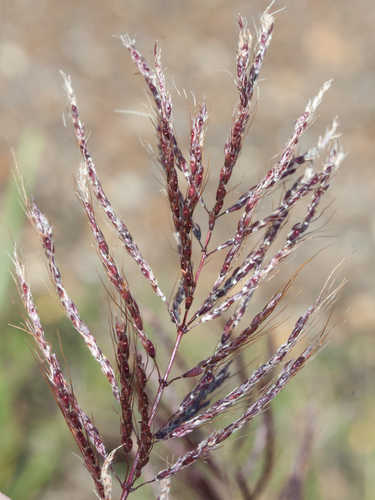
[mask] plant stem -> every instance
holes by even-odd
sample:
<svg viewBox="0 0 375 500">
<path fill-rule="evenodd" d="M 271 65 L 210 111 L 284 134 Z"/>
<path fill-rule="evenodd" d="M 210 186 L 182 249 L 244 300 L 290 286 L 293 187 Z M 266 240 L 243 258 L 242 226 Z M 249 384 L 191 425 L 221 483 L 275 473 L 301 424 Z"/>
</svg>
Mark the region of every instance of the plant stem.
<svg viewBox="0 0 375 500">
<path fill-rule="evenodd" d="M 186 313 L 181 326 L 179 327 L 178 332 L 174 346 L 173 350 L 170 357 L 167 368 L 163 377 L 160 381 L 158 391 L 155 399 L 153 405 L 148 423 L 150 427 L 156 414 L 157 409 L 163 392 L 167 385 L 167 381 L 172 368 L 179 347 L 185 330 L 184 328 L 186 320 Z M 133 463 L 127 480 L 124 487 L 120 500 L 126 500 L 131 490 L 132 483 L 134 482 L 134 477 L 137 465 L 139 461 L 140 454 L 138 449 L 136 456 Z"/>
</svg>

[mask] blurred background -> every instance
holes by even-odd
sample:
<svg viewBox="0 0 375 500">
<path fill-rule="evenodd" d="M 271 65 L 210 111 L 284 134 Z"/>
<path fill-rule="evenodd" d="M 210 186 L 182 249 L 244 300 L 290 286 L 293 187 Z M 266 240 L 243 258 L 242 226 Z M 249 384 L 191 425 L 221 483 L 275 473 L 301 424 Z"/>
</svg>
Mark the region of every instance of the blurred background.
<svg viewBox="0 0 375 500">
<path fill-rule="evenodd" d="M 111 302 L 88 228 L 75 192 L 74 179 L 80 159 L 70 123 L 59 69 L 71 74 L 81 112 L 90 135 L 90 148 L 107 193 L 129 227 L 136 241 L 160 278 L 162 288 L 170 295 L 176 282 L 176 255 L 166 199 L 162 192 L 162 178 L 147 145 L 155 146 L 148 98 L 143 81 L 116 35 L 126 32 L 135 37 L 139 48 L 150 61 L 154 40 L 159 40 L 175 106 L 176 132 L 186 148 L 194 95 L 198 101 L 206 100 L 209 116 L 204 162 L 209 166 L 208 200 L 222 161 L 223 147 L 237 97 L 233 82 L 234 58 L 237 41 L 237 13 L 247 16 L 251 29 L 268 3 L 260 0 L 152 1 L 120 0 L 76 2 L 1 0 L 0 69 L 0 316 L 2 336 L 0 364 L 0 490 L 14 499 L 87 499 L 95 497 L 70 435 L 41 374 L 29 336 L 12 326 L 23 324 L 24 312 L 11 277 L 10 255 L 14 241 L 18 244 L 46 331 L 64 363 L 79 399 L 113 446 L 117 446 L 116 411 L 96 365 L 87 359 L 83 345 L 71 329 L 53 293 L 38 237 L 25 219 L 12 175 L 15 157 L 28 188 L 54 227 L 58 259 L 67 287 L 106 353 L 112 353 L 109 313 Z M 314 407 L 314 443 L 306 486 L 306 499 L 373 499 L 375 495 L 375 400 L 374 396 L 375 354 L 373 339 L 375 319 L 375 280 L 373 262 L 375 240 L 373 150 L 375 127 L 375 72 L 374 41 L 375 10 L 371 1 L 284 0 L 273 7 L 287 7 L 277 15 L 272 43 L 262 72 L 256 114 L 232 182 L 233 200 L 268 169 L 286 141 L 299 114 L 324 81 L 333 77 L 334 83 L 304 139 L 300 151 L 314 142 L 337 115 L 347 157 L 326 200 L 329 214 L 313 239 L 299 249 L 301 263 L 321 248 L 326 249 L 305 268 L 295 290 L 288 298 L 291 319 L 313 300 L 332 268 L 344 258 L 340 273 L 348 282 L 337 300 L 330 343 L 276 401 L 278 438 L 274 479 L 262 499 L 277 499 L 277 492 L 292 469 L 308 404 Z M 157 316 L 168 331 L 168 321 L 136 269 L 123 253 L 115 235 L 108 229 L 108 237 L 138 298 Z M 296 260 L 281 271 L 281 283 L 295 267 Z M 155 498 L 150 489 L 133 498 Z M 138 113 L 119 113 L 115 110 L 130 110 Z"/>
</svg>

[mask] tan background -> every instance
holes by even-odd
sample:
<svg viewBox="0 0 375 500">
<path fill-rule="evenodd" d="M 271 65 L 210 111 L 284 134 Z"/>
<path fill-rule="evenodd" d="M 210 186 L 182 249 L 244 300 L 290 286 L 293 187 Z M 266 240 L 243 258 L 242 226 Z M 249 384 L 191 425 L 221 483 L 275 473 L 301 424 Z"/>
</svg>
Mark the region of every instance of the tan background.
<svg viewBox="0 0 375 500">
<path fill-rule="evenodd" d="M 90 146 L 108 194 L 127 222 L 144 253 L 159 272 L 164 290 L 174 286 L 173 264 L 175 255 L 165 199 L 161 194 L 160 175 L 144 146 L 153 141 L 153 129 L 147 117 L 114 113 L 117 108 L 149 112 L 144 84 L 116 36 L 125 31 L 136 37 L 140 49 L 151 59 L 153 41 L 159 39 L 168 76 L 178 87 L 206 100 L 209 113 L 206 154 L 212 181 L 221 165 L 222 151 L 236 97 L 232 75 L 237 33 L 236 16 L 239 12 L 255 22 L 266 4 L 261 1 L 98 1 L 75 2 L 1 0 L 0 5 L 1 26 L 0 39 L 0 190 L 4 207 L 11 189 L 12 149 L 36 199 L 55 227 L 59 258 L 67 284 L 93 322 L 109 310 L 105 293 L 97 284 L 100 271 L 75 192 L 73 178 L 80 160 L 69 122 L 64 129 L 63 117 L 67 110 L 59 69 L 71 73 L 84 119 L 90 132 Z M 309 145 L 338 114 L 347 158 L 330 194 L 330 216 L 311 247 L 303 250 L 308 257 L 318 248 L 329 247 L 307 270 L 298 295 L 290 300 L 292 309 L 310 302 L 333 266 L 345 257 L 342 275 L 349 279 L 337 305 L 339 318 L 329 346 L 318 361 L 307 368 L 303 381 L 306 399 L 313 399 L 320 413 L 314 461 L 314 484 L 307 498 L 373 498 L 375 491 L 372 476 L 375 452 L 373 381 L 375 361 L 373 342 L 375 290 L 373 264 L 375 232 L 374 211 L 373 139 L 375 130 L 374 97 L 375 73 L 374 42 L 375 9 L 369 0 L 345 1 L 285 0 L 286 10 L 277 15 L 272 44 L 263 70 L 256 116 L 242 155 L 239 170 L 233 180 L 234 194 L 242 192 L 240 184 L 250 185 L 270 166 L 272 157 L 280 151 L 299 113 L 325 80 L 333 77 L 335 82 L 320 108 L 315 126 L 308 131 L 304 145 Z M 0 489 L 16 498 L 24 498 L 21 483 L 30 484 L 28 498 L 92 498 L 79 490 L 82 472 L 68 437 L 66 451 L 51 470 L 42 462 L 39 482 L 32 479 L 33 465 L 44 452 L 56 430 L 40 425 L 32 407 L 44 404 L 45 390 L 26 341 L 18 339 L 3 360 L 3 399 L 11 432 L 1 426 L 0 432 L 8 443 L 4 457 L 6 471 L 0 479 Z M 13 343 L 14 331 L 5 325 L 19 321 L 21 309 L 13 286 L 7 283 L 10 241 L 18 240 L 46 324 L 55 332 L 62 314 L 52 296 L 38 242 L 32 230 L 20 220 L 17 209 L 2 212 L 2 275 L 4 292 L 1 305 L 5 344 Z M 176 110 L 176 130 L 186 146 L 192 101 L 173 93 Z M 137 276 L 130 265 L 126 270 L 129 280 Z M 135 279 L 135 291 L 144 289 L 141 280 Z M 120 252 L 118 242 L 113 238 L 114 247 Z M 52 403 L 47 409 L 54 416 Z M 36 381 L 29 387 L 31 375 Z"/>
</svg>

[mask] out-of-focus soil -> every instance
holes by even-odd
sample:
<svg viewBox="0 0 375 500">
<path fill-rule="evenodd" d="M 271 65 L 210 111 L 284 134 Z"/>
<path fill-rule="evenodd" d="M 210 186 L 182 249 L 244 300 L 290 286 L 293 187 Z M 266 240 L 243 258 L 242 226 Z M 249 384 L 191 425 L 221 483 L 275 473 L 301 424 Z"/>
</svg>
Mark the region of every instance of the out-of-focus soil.
<svg viewBox="0 0 375 500">
<path fill-rule="evenodd" d="M 74 179 L 80 159 L 71 128 L 59 69 L 71 75 L 90 138 L 90 147 L 107 193 L 128 224 L 147 258 L 160 273 L 163 287 L 172 289 L 176 278 L 171 267 L 175 260 L 174 240 L 159 170 L 148 150 L 148 144 L 155 146 L 151 120 L 146 116 L 151 108 L 144 83 L 116 35 L 127 32 L 136 38 L 139 47 L 150 60 L 154 41 L 159 40 L 176 110 L 176 129 L 183 146 L 187 146 L 194 98 L 207 101 L 209 117 L 204 161 L 209 165 L 208 196 L 222 161 L 223 144 L 228 132 L 233 108 L 237 98 L 233 78 L 237 34 L 236 17 L 238 12 L 257 22 L 266 4 L 259 0 L 249 2 L 216 0 L 179 2 L 163 0 L 65 2 L 4 0 L 0 4 L 1 25 L 0 44 L 0 193 L 5 194 L 13 167 L 12 148 L 16 153 L 21 171 L 32 166 L 35 170 L 32 193 L 54 226 L 60 262 L 65 278 L 78 296 L 98 280 L 98 264 L 90 235 L 75 194 Z M 336 306 L 337 319 L 329 349 L 330 353 L 350 351 L 344 362 L 333 365 L 340 375 L 333 374 L 332 391 L 341 388 L 327 408 L 330 389 L 317 402 L 324 402 L 327 419 L 321 410 L 323 443 L 327 443 L 337 418 L 345 419 L 345 459 L 357 464 L 365 498 L 371 499 L 374 492 L 367 471 L 374 464 L 375 434 L 370 423 L 375 410 L 373 384 L 375 360 L 372 338 L 375 321 L 375 276 L 373 264 L 375 245 L 374 195 L 375 75 L 374 41 L 375 9 L 369 0 L 355 2 L 312 0 L 284 1 L 286 9 L 277 15 L 272 43 L 262 72 L 255 115 L 233 182 L 234 195 L 255 182 L 270 166 L 287 139 L 295 120 L 325 80 L 333 78 L 334 82 L 303 142 L 305 146 L 311 145 L 330 123 L 333 117 L 338 116 L 344 149 L 348 153 L 327 200 L 329 207 L 316 238 L 301 250 L 307 258 L 321 247 L 326 250 L 304 269 L 304 285 L 291 308 L 311 302 L 330 271 L 343 258 L 340 274 L 348 279 Z M 37 238 L 26 223 L 18 240 L 35 294 L 45 301 L 45 315 L 61 314 L 49 306 L 46 274 Z M 342 467 L 334 465 L 321 476 L 327 487 L 323 498 L 351 498 L 351 489 Z M 64 498 L 61 477 L 59 483 L 51 483 L 44 498 Z M 144 284 L 131 266 L 126 273 L 138 293 Z M 37 165 L 33 165 L 32 150 L 36 142 L 41 149 Z M 111 242 L 120 256 L 121 248 L 113 234 Z M 5 220 L 6 234 L 12 235 L 12 229 Z M 71 468 L 66 467 L 66 477 L 74 477 Z M 308 371 L 314 379 L 313 362 Z M 15 301 L 16 294 L 12 289 L 9 296 Z M 139 113 L 117 113 L 119 109 Z M 78 493 L 73 498 L 87 498 Z"/>
</svg>

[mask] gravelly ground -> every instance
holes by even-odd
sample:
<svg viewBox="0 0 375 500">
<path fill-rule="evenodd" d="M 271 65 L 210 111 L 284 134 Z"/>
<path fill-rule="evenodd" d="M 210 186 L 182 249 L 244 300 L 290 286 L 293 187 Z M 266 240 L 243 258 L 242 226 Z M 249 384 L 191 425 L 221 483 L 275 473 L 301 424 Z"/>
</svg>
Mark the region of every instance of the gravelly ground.
<svg viewBox="0 0 375 500">
<path fill-rule="evenodd" d="M 259 0 L 251 2 L 218 0 L 177 2 L 158 0 L 153 1 L 63 2 L 4 0 L 0 5 L 2 24 L 0 39 L 0 192 L 5 193 L 12 166 L 11 148 L 15 149 L 21 171 L 35 168 L 33 193 L 54 224 L 60 259 L 66 278 L 78 295 L 98 278 L 97 263 L 72 185 L 79 158 L 69 125 L 64 129 L 63 121 L 66 105 L 59 68 L 71 74 L 81 107 L 81 113 L 90 130 L 90 144 L 107 191 L 131 227 L 138 242 L 157 269 L 161 268 L 165 287 L 170 282 L 167 263 L 174 260 L 173 239 L 164 233 L 170 226 L 165 199 L 161 194 L 160 176 L 143 145 L 153 142 L 153 130 L 149 119 L 136 115 L 115 113 L 116 108 L 149 112 L 143 80 L 135 71 L 126 51 L 114 36 L 126 31 L 135 36 L 141 49 L 150 58 L 154 40 L 159 39 L 168 76 L 177 87 L 207 101 L 209 116 L 206 156 L 212 180 L 221 163 L 223 143 L 236 98 L 232 75 L 237 12 L 255 19 L 266 4 Z M 341 259 L 345 259 L 342 274 L 349 280 L 337 305 L 339 320 L 328 351 L 340 359 L 334 366 L 341 373 L 324 382 L 330 387 L 321 398 L 329 415 L 328 431 L 323 423 L 323 448 L 336 427 L 335 420 L 345 413 L 345 453 L 333 455 L 345 463 L 320 472 L 327 489 L 320 498 L 373 498 L 373 480 L 369 474 L 375 451 L 375 435 L 371 424 L 375 409 L 372 384 L 375 360 L 372 348 L 372 335 L 375 323 L 373 258 L 375 247 L 373 141 L 375 129 L 375 79 L 374 38 L 375 10 L 370 1 L 285 0 L 286 10 L 278 15 L 272 45 L 263 71 L 256 116 L 241 158 L 240 170 L 233 182 L 235 193 L 241 192 L 241 184 L 251 184 L 270 166 L 273 156 L 280 151 L 298 114 L 325 79 L 334 78 L 335 82 L 321 106 L 315 125 L 308 131 L 305 144 L 310 144 L 338 114 L 347 158 L 330 195 L 330 218 L 318 234 L 323 236 L 304 249 L 306 257 L 322 246 L 327 247 L 317 263 L 306 267 L 302 302 L 309 303 L 331 268 Z M 36 293 L 45 301 L 46 316 L 50 311 L 47 297 L 45 266 L 40 265 L 37 239 L 26 224 L 20 236 L 20 243 Z M 177 133 L 186 138 L 193 98 L 179 97 L 175 91 Z M 61 485 L 50 484 L 44 498 L 64 498 Z M 6 234 L 12 234 L 11 222 L 5 221 Z M 347 470 L 354 471 L 353 490 Z M 39 147 L 41 152 L 35 162 L 32 155 Z M 297 307 L 300 300 L 297 296 L 291 307 Z M 131 268 L 127 273 L 130 281 L 134 275 Z"/>
</svg>

